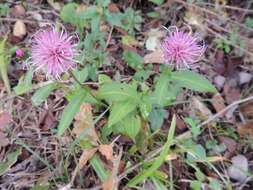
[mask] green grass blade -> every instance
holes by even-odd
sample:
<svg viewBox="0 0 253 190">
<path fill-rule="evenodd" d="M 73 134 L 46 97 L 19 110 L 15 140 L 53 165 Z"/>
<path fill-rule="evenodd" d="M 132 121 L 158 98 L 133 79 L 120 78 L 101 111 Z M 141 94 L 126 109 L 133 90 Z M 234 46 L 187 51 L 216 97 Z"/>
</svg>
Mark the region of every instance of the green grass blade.
<svg viewBox="0 0 253 190">
<path fill-rule="evenodd" d="M 153 164 L 149 168 L 145 170 L 141 173 L 133 178 L 133 179 L 128 182 L 128 186 L 130 187 L 134 187 L 135 186 L 144 180 L 152 175 L 154 171 L 155 171 L 162 165 L 165 160 L 168 153 L 170 147 L 173 143 L 174 138 L 174 134 L 176 125 L 176 122 L 175 115 L 174 115 L 172 120 L 168 135 L 167 140 L 160 154 L 155 160 Z"/>
</svg>

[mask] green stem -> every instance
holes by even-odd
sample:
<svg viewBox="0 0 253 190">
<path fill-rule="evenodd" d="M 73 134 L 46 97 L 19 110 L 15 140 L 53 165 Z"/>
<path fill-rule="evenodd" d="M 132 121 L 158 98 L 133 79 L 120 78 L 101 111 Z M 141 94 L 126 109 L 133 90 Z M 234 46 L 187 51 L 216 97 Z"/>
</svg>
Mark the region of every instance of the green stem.
<svg viewBox="0 0 253 190">
<path fill-rule="evenodd" d="M 108 107 L 108 105 L 100 101 L 95 95 L 92 91 L 92 89 L 86 85 L 81 83 L 76 77 L 72 71 L 73 70 L 69 70 L 69 73 L 77 83 L 89 93 L 95 100 L 105 107 Z"/>
</svg>

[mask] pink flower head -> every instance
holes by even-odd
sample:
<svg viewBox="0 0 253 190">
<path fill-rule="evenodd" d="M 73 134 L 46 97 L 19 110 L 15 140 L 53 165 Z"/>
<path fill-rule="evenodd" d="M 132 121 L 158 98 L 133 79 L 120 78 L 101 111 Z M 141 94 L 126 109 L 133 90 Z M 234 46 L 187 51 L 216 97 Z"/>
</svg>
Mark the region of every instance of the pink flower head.
<svg viewBox="0 0 253 190">
<path fill-rule="evenodd" d="M 176 26 L 174 31 L 170 31 L 168 36 L 166 37 L 162 43 L 162 50 L 167 64 L 169 64 L 173 65 L 177 68 L 179 69 L 184 68 L 190 68 L 194 63 L 198 62 L 201 56 L 204 52 L 206 48 L 204 48 L 206 47 L 198 42 L 200 42 L 199 38 L 193 36 L 190 32 L 188 33 L 182 31 L 178 31 L 178 27 L 177 29 Z"/>
<path fill-rule="evenodd" d="M 22 58 L 24 55 L 25 54 L 23 50 L 19 48 L 17 49 L 16 50 L 16 56 L 20 58 Z"/>
<path fill-rule="evenodd" d="M 55 79 L 59 79 L 62 73 L 66 72 L 71 68 L 76 67 L 76 62 L 73 58 L 78 54 L 75 48 L 76 44 L 73 43 L 73 37 L 68 35 L 65 31 L 58 32 L 55 28 L 51 28 L 40 32 L 34 35 L 32 39 L 31 52 L 31 60 L 32 64 L 36 69 L 34 70 L 43 70 L 46 74 L 46 76 L 51 77 Z"/>
</svg>

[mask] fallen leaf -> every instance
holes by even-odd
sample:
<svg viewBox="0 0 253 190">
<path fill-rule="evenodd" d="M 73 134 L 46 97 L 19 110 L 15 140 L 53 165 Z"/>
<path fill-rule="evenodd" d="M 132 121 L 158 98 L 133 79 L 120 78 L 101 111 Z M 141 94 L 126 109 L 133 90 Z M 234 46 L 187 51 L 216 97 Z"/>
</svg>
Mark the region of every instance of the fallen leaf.
<svg viewBox="0 0 253 190">
<path fill-rule="evenodd" d="M 13 35 L 20 38 L 23 38 L 26 34 L 27 33 L 25 24 L 24 23 L 22 20 L 17 20 L 14 25 L 13 31 Z"/>
<path fill-rule="evenodd" d="M 3 128 L 10 123 L 12 118 L 10 114 L 6 112 L 1 112 L 0 110 L 0 130 L 1 130 L 5 129 Z"/>
<path fill-rule="evenodd" d="M 212 116 L 212 115 L 211 111 L 207 108 L 205 104 L 201 102 L 199 97 L 192 97 L 191 102 L 191 108 L 193 112 L 194 112 L 196 116 L 201 117 L 199 118 L 204 120 L 207 119 Z"/>
<path fill-rule="evenodd" d="M 18 4 L 14 6 L 13 6 L 11 10 L 11 14 L 16 17 L 20 17 L 25 16 L 26 11 L 24 7 L 25 6 L 20 5 L 22 4 Z"/>
<path fill-rule="evenodd" d="M 48 4 L 53 8 L 58 11 L 60 11 L 62 7 L 60 3 L 58 2 L 53 1 L 55 0 L 47 0 Z"/>
<path fill-rule="evenodd" d="M 242 123 L 237 124 L 237 131 L 239 134 L 239 135 L 243 137 L 244 136 L 250 135 L 253 139 L 253 122 L 248 122 L 244 124 Z"/>
<path fill-rule="evenodd" d="M 157 50 L 149 54 L 146 54 L 144 57 L 144 63 L 165 63 L 165 61 L 162 50 Z"/>
<path fill-rule="evenodd" d="M 160 49 L 161 41 L 160 43 L 161 39 L 161 38 L 165 37 L 166 33 L 165 30 L 154 29 L 150 29 L 150 31 L 148 33 L 148 37 L 145 44 L 146 49 L 151 51 L 155 51 Z"/>
<path fill-rule="evenodd" d="M 225 101 L 221 95 L 220 93 L 216 93 L 212 98 L 212 104 L 216 111 L 217 112 L 221 111 L 222 110 L 226 107 L 225 105 Z M 222 117 L 226 114 L 224 113 L 219 116 Z"/>
<path fill-rule="evenodd" d="M 221 50 L 217 51 L 216 52 L 213 59 L 211 61 L 215 71 L 220 75 L 220 76 L 225 74 L 226 70 L 226 67 L 224 63 L 224 52 Z"/>
<path fill-rule="evenodd" d="M 179 115 L 176 115 L 176 124 L 177 122 L 176 128 L 176 132 L 181 133 L 187 130 L 188 128 L 183 119 L 181 119 Z"/>
<path fill-rule="evenodd" d="M 99 145 L 98 144 L 98 137 L 96 132 L 95 129 L 93 121 L 92 110 L 91 112 L 92 108 L 91 105 L 87 103 L 83 103 L 80 107 L 80 111 L 76 114 L 75 118 L 74 127 L 72 131 L 77 137 L 84 136 L 95 146 Z"/>
<path fill-rule="evenodd" d="M 200 28 L 203 28 L 204 24 L 203 26 L 203 16 L 202 18 L 200 14 L 196 14 L 192 11 L 189 11 L 185 13 L 185 17 L 184 18 L 187 22 L 188 23 L 191 25 L 194 25 Z"/>
<path fill-rule="evenodd" d="M 249 102 L 245 103 L 241 105 L 240 106 L 240 111 L 246 119 L 251 120 L 249 119 L 253 119 L 253 102 Z"/>
<path fill-rule="evenodd" d="M 241 90 L 237 88 L 235 83 L 237 82 L 235 81 L 231 79 L 232 80 L 227 81 L 224 86 L 224 91 L 226 102 L 229 104 L 233 103 L 235 101 L 239 100 L 241 95 L 240 91 Z"/>
<path fill-rule="evenodd" d="M 78 165 L 76 167 L 72 175 L 71 182 L 72 185 L 74 181 L 78 171 L 80 171 L 87 163 L 93 156 L 96 153 L 97 149 L 98 148 L 90 148 L 92 149 L 88 149 L 84 150 L 80 158 L 79 159 Z"/>
<path fill-rule="evenodd" d="M 228 173 L 229 177 L 233 179 L 242 183 L 243 182 L 244 182 L 247 177 L 248 167 L 248 162 L 247 158 L 243 155 L 237 155 L 232 158 L 232 164 L 228 169 Z"/>
<path fill-rule="evenodd" d="M 0 131 L 0 148 L 3 147 L 7 146 L 9 143 L 10 143 L 8 139 L 4 133 Z"/>
<path fill-rule="evenodd" d="M 224 144 L 227 148 L 229 152 L 233 153 L 236 149 L 237 144 L 236 141 L 231 138 L 224 136 L 219 136 L 218 138 L 220 142 Z"/>
<path fill-rule="evenodd" d="M 252 78 L 252 74 L 245 72 L 239 72 L 239 81 L 240 85 L 245 84 L 250 82 Z"/>
<path fill-rule="evenodd" d="M 53 127 L 56 121 L 56 120 L 52 114 L 51 112 L 46 110 L 45 113 L 41 119 L 40 118 L 39 125 L 42 131 L 47 131 Z"/>
<path fill-rule="evenodd" d="M 120 167 L 120 163 L 123 151 L 122 152 L 122 148 L 121 148 L 119 153 L 118 156 L 117 156 L 112 160 L 113 164 L 113 166 L 111 174 L 108 179 L 104 182 L 103 181 L 102 188 L 104 190 L 112 190 L 117 189 L 118 181 L 119 181 L 117 176 L 118 174 L 119 169 Z"/>
<path fill-rule="evenodd" d="M 99 144 L 99 149 L 98 149 L 101 154 L 107 158 L 105 159 L 112 161 L 114 157 L 113 156 L 113 144 L 107 144 L 109 145 L 105 144 L 101 144 L 100 146 Z"/>
<path fill-rule="evenodd" d="M 226 80 L 226 78 L 220 75 L 218 75 L 214 78 L 214 82 L 217 87 L 222 88 L 223 88 Z"/>
</svg>

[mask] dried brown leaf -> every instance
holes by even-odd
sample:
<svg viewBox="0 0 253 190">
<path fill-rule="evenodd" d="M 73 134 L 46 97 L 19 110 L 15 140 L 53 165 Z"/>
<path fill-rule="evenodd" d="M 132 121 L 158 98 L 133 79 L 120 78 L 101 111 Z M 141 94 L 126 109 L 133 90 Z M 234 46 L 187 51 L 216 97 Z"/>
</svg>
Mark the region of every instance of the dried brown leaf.
<svg viewBox="0 0 253 190">
<path fill-rule="evenodd" d="M 102 155 L 106 157 L 106 159 L 112 161 L 114 157 L 113 156 L 113 144 L 108 144 L 110 145 L 105 144 L 101 144 L 99 147 L 99 151 Z"/>
<path fill-rule="evenodd" d="M 225 101 L 221 95 L 219 94 L 221 93 L 219 93 L 215 94 L 212 98 L 212 104 L 216 111 L 217 112 L 221 111 L 222 110 L 226 107 L 225 105 Z M 224 113 L 219 116 L 222 117 L 226 114 Z"/>
<path fill-rule="evenodd" d="M 25 6 L 20 5 L 22 4 L 18 4 L 14 6 L 13 6 L 11 10 L 11 14 L 16 17 L 20 17 L 25 16 L 26 11 L 24 7 Z"/>
<path fill-rule="evenodd" d="M 91 105 L 87 103 L 83 103 L 80 107 L 80 111 L 76 114 L 75 118 L 74 127 L 72 131 L 77 137 L 79 137 L 83 135 L 94 145 L 97 146 L 98 144 L 98 137 L 94 126 L 92 114 L 92 109 Z"/>
<path fill-rule="evenodd" d="M 200 98 L 197 97 L 193 97 L 191 103 L 192 101 L 191 105 L 191 109 L 192 108 L 194 113 L 202 119 L 204 120 L 212 116 L 212 115 L 211 111 L 207 108 L 205 104 L 200 101 Z"/>
<path fill-rule="evenodd" d="M 23 38 L 26 34 L 27 33 L 26 26 L 22 20 L 17 20 L 14 25 L 13 31 L 13 35 L 20 38 Z"/>
<path fill-rule="evenodd" d="M 112 190 L 117 189 L 118 182 L 118 178 L 117 175 L 120 167 L 120 163 L 122 155 L 122 148 L 121 148 L 118 156 L 117 156 L 112 160 L 113 164 L 113 168 L 111 174 L 107 180 L 102 184 L 102 189 L 105 190 Z"/>
<path fill-rule="evenodd" d="M 239 135 L 243 137 L 244 136 L 248 135 L 252 137 L 253 139 L 253 122 L 247 122 L 249 123 L 241 124 L 243 123 L 237 124 L 237 131 L 239 134 Z"/>
<path fill-rule="evenodd" d="M 62 7 L 62 5 L 58 2 L 53 1 L 55 0 L 47 0 L 48 4 L 53 8 L 58 11 L 60 11 Z"/>
<path fill-rule="evenodd" d="M 93 156 L 96 153 L 97 149 L 98 148 L 90 148 L 92 149 L 88 149 L 84 150 L 80 158 L 79 157 L 79 162 L 74 171 L 72 175 L 71 182 L 72 185 L 77 174 L 77 172 L 81 170 Z"/>
<path fill-rule="evenodd" d="M 165 63 L 165 62 L 162 50 L 157 50 L 153 52 L 144 56 L 144 63 Z"/>
<path fill-rule="evenodd" d="M 12 118 L 10 114 L 6 112 L 2 111 L 2 113 L 0 110 L 0 130 L 3 130 L 6 125 L 10 123 Z"/>
<path fill-rule="evenodd" d="M 10 143 L 8 139 L 4 133 L 0 131 L 0 148 L 3 147 L 7 146 L 9 143 Z"/>
</svg>

